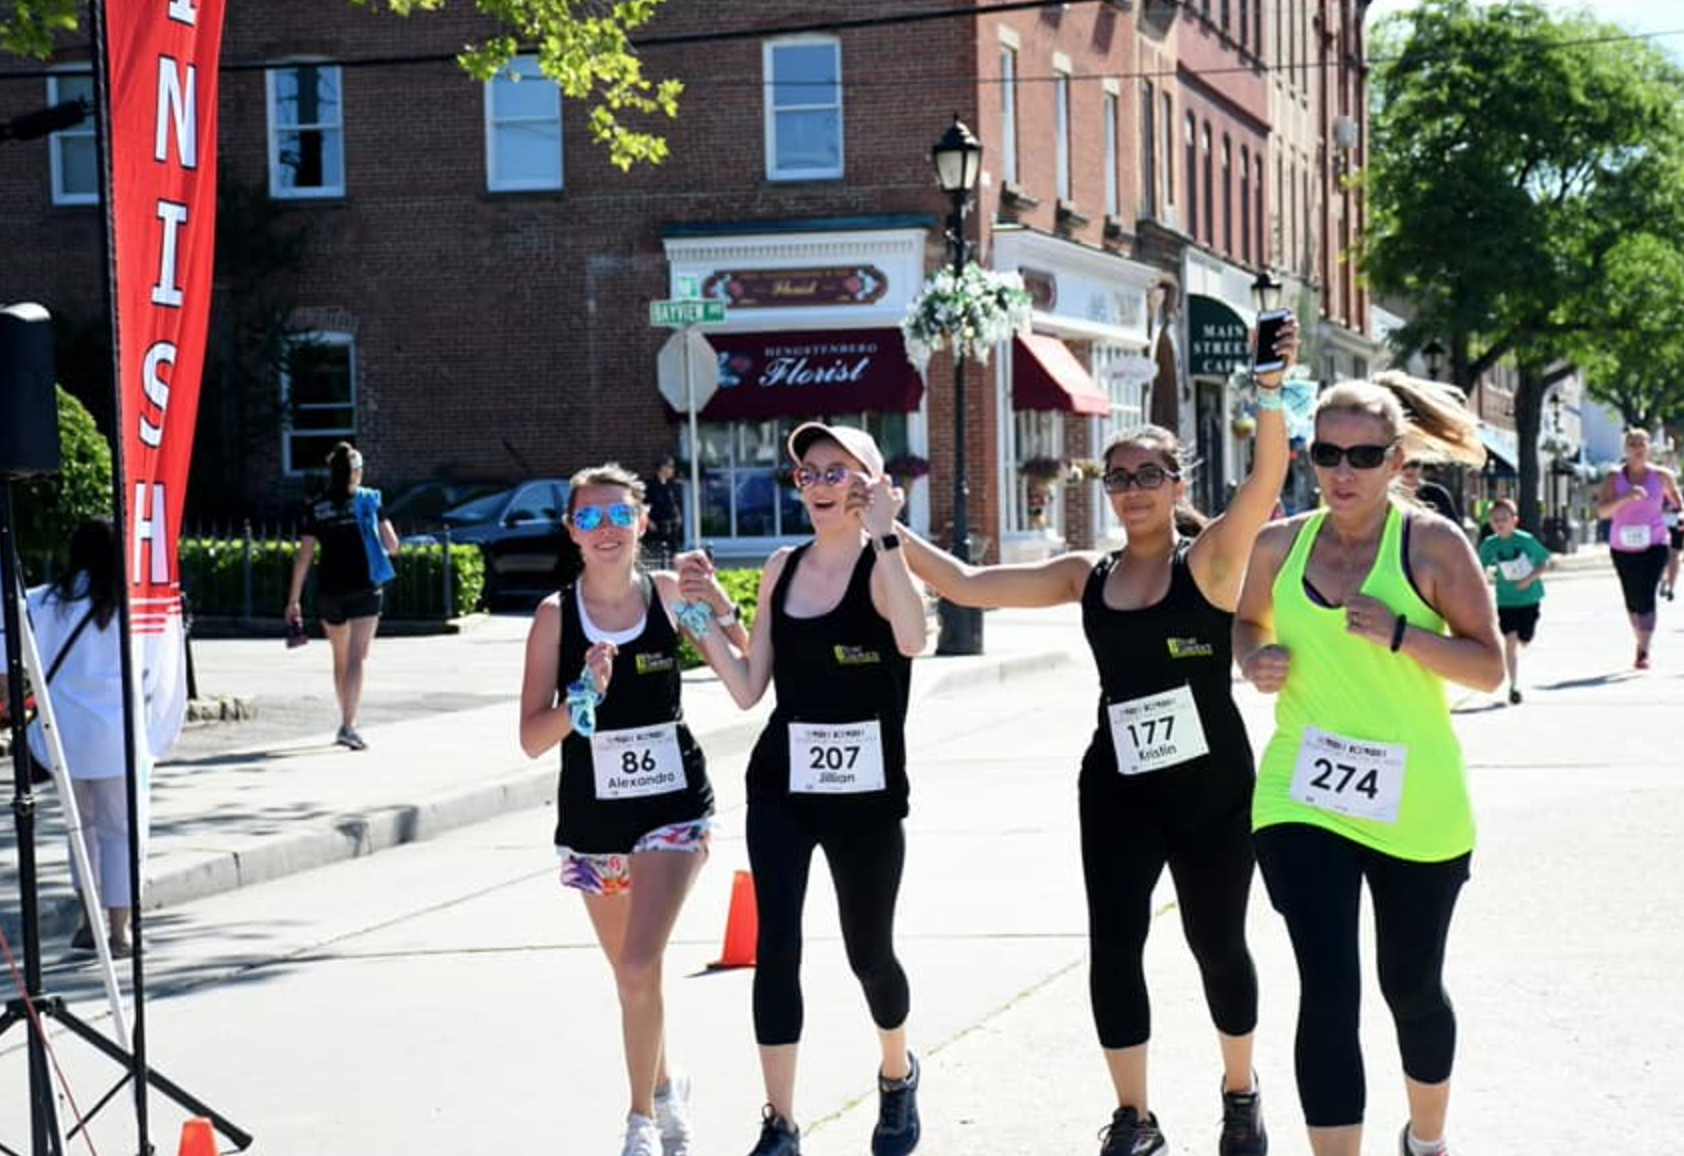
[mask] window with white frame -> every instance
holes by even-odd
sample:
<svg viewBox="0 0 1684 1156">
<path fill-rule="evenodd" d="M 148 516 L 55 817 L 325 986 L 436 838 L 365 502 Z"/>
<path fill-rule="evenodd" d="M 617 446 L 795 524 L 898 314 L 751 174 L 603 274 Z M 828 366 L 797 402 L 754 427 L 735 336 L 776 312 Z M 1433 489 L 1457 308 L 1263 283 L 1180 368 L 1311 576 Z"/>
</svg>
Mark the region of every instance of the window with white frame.
<svg viewBox="0 0 1684 1156">
<path fill-rule="evenodd" d="M 1059 71 L 1055 75 L 1054 86 L 1055 104 L 1056 196 L 1059 200 L 1067 202 L 1072 201 L 1071 158 L 1071 140 L 1070 76 Z"/>
<path fill-rule="evenodd" d="M 59 205 L 96 204 L 99 200 L 99 171 L 92 106 L 93 92 L 91 71 L 67 71 L 48 77 L 48 105 L 53 106 L 80 99 L 87 102 L 90 112 L 81 124 L 52 133 L 50 137 L 49 160 L 53 203 Z"/>
<path fill-rule="evenodd" d="M 563 164 L 560 87 L 541 73 L 536 56 L 517 56 L 485 86 L 487 188 L 493 192 L 559 189 L 563 187 Z"/>
<path fill-rule="evenodd" d="M 1049 478 L 1048 474 L 1062 469 L 1065 453 L 1063 414 L 1056 411 L 1015 411 L 1013 423 L 1014 450 L 1010 475 L 1013 499 L 1009 507 L 1009 531 L 1061 534 L 1063 525 L 1062 478 Z"/>
<path fill-rule="evenodd" d="M 342 88 L 340 67 L 328 64 L 296 63 L 267 69 L 270 193 L 275 198 L 298 198 L 341 195 L 345 192 Z"/>
<path fill-rule="evenodd" d="M 1094 379 L 1109 398 L 1110 408 L 1102 423 L 1099 446 L 1101 453 L 1114 436 L 1143 427 L 1150 411 L 1150 382 L 1142 382 L 1138 375 L 1121 369 L 1124 362 L 1137 360 L 1140 355 L 1120 345 L 1101 344 L 1094 346 Z M 1121 525 L 1108 500 L 1101 500 L 1100 505 L 1103 510 L 1102 522 L 1106 536 L 1115 536 L 1121 533 Z"/>
<path fill-rule="evenodd" d="M 832 37 L 807 37 L 767 42 L 764 46 L 765 128 L 768 179 L 777 180 L 840 179 L 843 175 L 843 131 L 840 42 Z"/>
<path fill-rule="evenodd" d="M 701 537 L 705 539 L 742 538 L 782 538 L 811 532 L 806 510 L 792 484 L 786 450 L 788 436 L 805 418 L 792 417 L 765 421 L 707 422 L 699 424 L 702 476 L 700 501 Z M 876 440 L 888 461 L 908 452 L 907 414 L 876 412 L 827 416 L 824 420 L 867 430 Z M 688 431 L 680 435 L 681 454 L 689 456 Z M 681 471 L 680 484 L 687 484 L 687 474 Z"/>
<path fill-rule="evenodd" d="M 1104 167 L 1104 212 L 1111 217 L 1120 216 L 1120 202 L 1118 184 L 1118 167 L 1119 99 L 1116 93 L 1106 92 L 1103 97 Z"/>
<path fill-rule="evenodd" d="M 1002 115 L 1002 181 L 1019 183 L 1017 125 L 1017 50 L 1009 46 L 1002 46 L 1000 60 L 1001 111 Z"/>
<path fill-rule="evenodd" d="M 354 338 L 348 334 L 319 332 L 294 335 L 287 339 L 281 362 L 280 384 L 283 421 L 283 470 L 291 475 L 320 469 L 333 445 L 342 440 L 354 440 L 357 433 Z"/>
</svg>

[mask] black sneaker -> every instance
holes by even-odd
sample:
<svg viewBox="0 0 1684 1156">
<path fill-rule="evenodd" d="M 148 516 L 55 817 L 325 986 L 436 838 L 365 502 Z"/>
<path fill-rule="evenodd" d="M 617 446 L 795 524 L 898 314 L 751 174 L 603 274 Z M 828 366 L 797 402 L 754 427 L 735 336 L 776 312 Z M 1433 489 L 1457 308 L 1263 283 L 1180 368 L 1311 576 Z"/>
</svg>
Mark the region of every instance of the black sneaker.
<svg viewBox="0 0 1684 1156">
<path fill-rule="evenodd" d="M 1523 700 L 1522 692 L 1516 687 L 1511 687 L 1508 698 L 1510 705 L 1519 705 Z"/>
<path fill-rule="evenodd" d="M 1406 1122 L 1400 1134 L 1399 1149 L 1401 1156 L 1413 1156 L 1413 1151 L 1409 1145 L 1410 1127 Z M 1448 1147 L 1442 1147 L 1441 1152 L 1442 1156 L 1450 1156 Z"/>
<path fill-rule="evenodd" d="M 1223 1091 L 1223 1119 L 1221 1136 L 1219 1142 L 1219 1156 L 1266 1156 L 1268 1143 L 1261 1112 L 1260 1092 L 1253 1077 L 1253 1091 L 1241 1093 Z"/>
<path fill-rule="evenodd" d="M 921 1135 L 921 1124 L 916 1101 L 920 1070 L 917 1059 L 909 1053 L 910 1072 L 903 1080 L 892 1081 L 879 1076 L 880 1105 L 878 1122 L 872 1134 L 871 1149 L 873 1156 L 909 1156 L 917 1146 Z"/>
<path fill-rule="evenodd" d="M 768 1103 L 763 1109 L 763 1123 L 759 1140 L 748 1156 L 800 1156 L 800 1134 L 797 1128 L 778 1114 Z"/>
<path fill-rule="evenodd" d="M 1134 1107 L 1124 1107 L 1116 1110 L 1110 1125 L 1101 1132 L 1102 1146 L 1099 1156 L 1140 1156 L 1167 1151 L 1167 1143 L 1153 1114 L 1149 1113 L 1143 1121 Z"/>
</svg>

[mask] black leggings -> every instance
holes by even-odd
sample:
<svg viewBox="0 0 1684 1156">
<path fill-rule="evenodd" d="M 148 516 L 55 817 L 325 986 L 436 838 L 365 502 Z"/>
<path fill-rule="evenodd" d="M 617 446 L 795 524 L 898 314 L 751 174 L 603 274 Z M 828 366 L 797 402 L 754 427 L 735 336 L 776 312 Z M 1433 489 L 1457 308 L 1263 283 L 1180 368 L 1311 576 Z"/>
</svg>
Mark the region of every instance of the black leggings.
<svg viewBox="0 0 1684 1156">
<path fill-rule="evenodd" d="M 1657 588 L 1664 574 L 1669 555 L 1669 548 L 1664 545 L 1657 545 L 1641 552 L 1611 551 L 1614 566 L 1620 581 L 1626 609 L 1629 613 L 1639 615 L 1655 614 L 1657 607 Z"/>
<path fill-rule="evenodd" d="M 1257 857 L 1273 904 L 1285 919 L 1298 965 L 1300 990 L 1295 1056 L 1298 1087 L 1306 1122 L 1311 1127 L 1345 1127 L 1362 1123 L 1366 1090 L 1359 1038 L 1360 970 L 1358 928 L 1361 885 L 1366 878 L 1374 911 L 1379 984 L 1394 1018 L 1404 1073 L 1417 1082 L 1435 1085 L 1451 1078 L 1456 1036 L 1455 1016 L 1442 980 L 1446 940 L 1458 894 L 1469 873 L 1470 854 L 1434 864 L 1411 862 L 1384 855 L 1320 828 L 1301 823 L 1268 827 L 1255 834 Z"/>
<path fill-rule="evenodd" d="M 803 1028 L 803 1003 L 799 976 L 802 953 L 802 915 L 813 849 L 822 846 L 835 887 L 843 939 L 850 965 L 862 987 L 875 1024 L 884 1031 L 900 1027 L 909 1015 L 909 991 L 906 976 L 893 951 L 893 920 L 905 853 L 904 832 L 899 818 L 837 821 L 822 819 L 779 800 L 750 803 L 747 820 L 747 841 L 758 906 L 757 964 L 753 984 L 753 1009 L 757 1042 L 765 1047 L 798 1043 Z"/>
<path fill-rule="evenodd" d="M 1150 1036 L 1150 1007 L 1143 967 L 1143 952 L 1152 921 L 1152 893 L 1166 863 L 1174 880 L 1184 934 L 1201 971 L 1207 1003 L 1218 1032 L 1242 1037 L 1255 1029 L 1259 994 L 1255 970 L 1245 939 L 1245 920 L 1254 865 L 1248 808 L 1181 831 L 1163 819 L 1155 806 L 1122 805 L 1112 791 L 1082 792 L 1081 829 L 1090 932 L 1090 996 L 1100 1043 L 1109 1050 L 1145 1044 Z"/>
</svg>

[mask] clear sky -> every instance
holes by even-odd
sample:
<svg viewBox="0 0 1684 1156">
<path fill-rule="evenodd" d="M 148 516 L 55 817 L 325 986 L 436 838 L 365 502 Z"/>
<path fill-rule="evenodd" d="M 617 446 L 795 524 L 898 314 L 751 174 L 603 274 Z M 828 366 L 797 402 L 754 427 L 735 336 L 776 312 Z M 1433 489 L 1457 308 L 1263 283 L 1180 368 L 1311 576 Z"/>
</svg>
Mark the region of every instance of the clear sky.
<svg viewBox="0 0 1684 1156">
<path fill-rule="evenodd" d="M 1558 11 L 1584 9 L 1600 20 L 1619 25 L 1639 33 L 1684 32 L 1684 0 L 1588 0 L 1578 3 L 1550 0 L 1547 6 Z M 1369 12 L 1371 21 L 1391 13 L 1416 7 L 1416 0 L 1376 0 Z M 1654 42 L 1680 61 L 1684 61 L 1684 34 L 1656 38 Z"/>
</svg>

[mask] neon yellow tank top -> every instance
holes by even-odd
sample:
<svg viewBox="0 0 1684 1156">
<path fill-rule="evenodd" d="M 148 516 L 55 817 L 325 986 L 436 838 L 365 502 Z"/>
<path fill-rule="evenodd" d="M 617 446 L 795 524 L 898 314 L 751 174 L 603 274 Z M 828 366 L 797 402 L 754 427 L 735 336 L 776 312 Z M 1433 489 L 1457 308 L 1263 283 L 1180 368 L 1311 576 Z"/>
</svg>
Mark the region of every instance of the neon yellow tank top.
<svg viewBox="0 0 1684 1156">
<path fill-rule="evenodd" d="M 1311 549 L 1326 520 L 1325 510 L 1311 517 L 1302 527 L 1272 587 L 1277 642 L 1290 652 L 1290 672 L 1277 700 L 1275 732 L 1261 759 L 1253 806 L 1253 830 L 1285 823 L 1313 824 L 1390 856 L 1412 861 L 1438 862 L 1466 854 L 1474 845 L 1475 830 L 1460 744 L 1453 729 L 1443 680 L 1407 656 L 1347 633 L 1344 607 L 1330 608 L 1310 598 L 1303 583 Z M 1314 759 L 1304 758 L 1306 726 L 1359 742 L 1403 746 L 1401 789 L 1390 821 L 1337 812 L 1300 799 L 1328 797 L 1309 790 Z M 1395 505 L 1389 514 L 1373 567 L 1359 589 L 1407 618 L 1412 627 L 1446 633 L 1444 619 L 1422 600 L 1405 574 L 1402 557 L 1404 513 Z M 1340 786 L 1336 775 L 1330 784 L 1324 775 L 1321 786 Z"/>
</svg>

